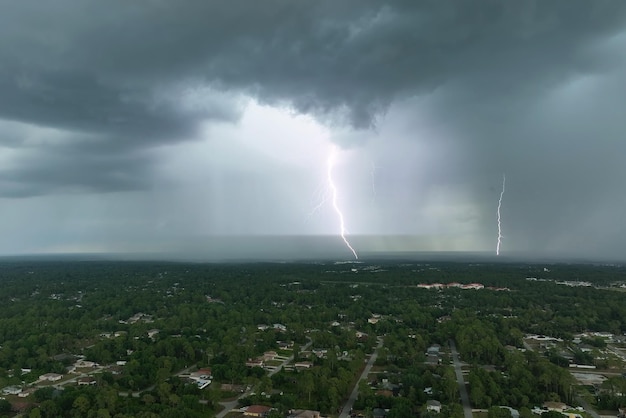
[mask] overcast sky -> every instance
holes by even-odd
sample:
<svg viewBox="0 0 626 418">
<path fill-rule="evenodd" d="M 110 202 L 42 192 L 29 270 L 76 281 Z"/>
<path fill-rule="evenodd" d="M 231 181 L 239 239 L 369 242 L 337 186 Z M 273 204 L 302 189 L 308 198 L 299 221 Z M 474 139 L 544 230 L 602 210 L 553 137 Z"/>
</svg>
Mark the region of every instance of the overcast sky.
<svg viewBox="0 0 626 418">
<path fill-rule="evenodd" d="M 0 254 L 67 252 L 199 252 L 211 256 L 257 255 L 261 257 L 306 256 L 317 245 L 339 259 L 353 257 L 340 238 L 340 225 L 327 180 L 327 159 L 336 147 L 333 175 L 348 239 L 357 251 L 487 251 L 495 254 L 498 232 L 496 212 L 504 174 L 507 182 L 501 205 L 502 255 L 520 253 L 626 259 L 626 1 L 488 0 L 405 1 L 351 0 L 178 1 L 24 0 L 0 3 Z M 323 244 L 295 245 L 293 240 L 263 239 L 268 236 L 331 236 Z"/>
</svg>

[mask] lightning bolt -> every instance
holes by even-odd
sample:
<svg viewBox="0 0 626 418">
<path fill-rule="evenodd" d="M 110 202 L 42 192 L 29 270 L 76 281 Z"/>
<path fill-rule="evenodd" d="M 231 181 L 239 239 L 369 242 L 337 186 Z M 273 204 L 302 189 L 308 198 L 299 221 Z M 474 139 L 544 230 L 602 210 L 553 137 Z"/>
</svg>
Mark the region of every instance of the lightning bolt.
<svg viewBox="0 0 626 418">
<path fill-rule="evenodd" d="M 496 251 L 496 255 L 500 255 L 500 249 L 502 237 L 501 220 L 501 208 L 504 192 L 505 194 L 505 184 L 506 178 L 503 172 L 502 189 L 499 198 L 497 209 L 497 221 L 498 233 Z"/>
<path fill-rule="evenodd" d="M 331 199 L 332 205 L 338 217 L 340 226 L 340 235 L 345 244 L 358 261 L 358 256 L 356 251 L 351 245 L 346 237 L 346 231 L 344 218 L 343 214 L 338 205 L 337 200 L 338 191 L 333 178 L 333 171 L 336 161 L 336 153 L 337 151 L 336 146 L 333 146 L 327 160 L 327 179 L 331 194 Z"/>
<path fill-rule="evenodd" d="M 315 193 L 316 201 L 318 202 L 310 211 L 307 216 L 307 221 L 311 218 L 322 208 L 329 199 L 330 192 L 327 185 L 322 186 L 324 187 L 318 187 Z"/>
</svg>

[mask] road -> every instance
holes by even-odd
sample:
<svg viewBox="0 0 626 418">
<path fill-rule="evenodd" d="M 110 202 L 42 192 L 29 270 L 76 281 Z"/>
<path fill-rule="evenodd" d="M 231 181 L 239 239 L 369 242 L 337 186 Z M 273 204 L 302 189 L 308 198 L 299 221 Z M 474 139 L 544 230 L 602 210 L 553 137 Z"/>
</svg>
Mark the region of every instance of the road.
<svg viewBox="0 0 626 418">
<path fill-rule="evenodd" d="M 459 388 L 459 391 L 464 413 L 464 418 L 472 418 L 472 410 L 467 390 L 462 372 L 461 364 L 455 344 L 454 340 L 450 340 L 449 343 L 452 355 L 453 362 Z"/>
<path fill-rule="evenodd" d="M 344 405 L 342 410 L 338 418 L 348 418 L 358 395 L 359 386 L 359 382 L 364 379 L 366 379 L 378 355 L 378 350 L 382 347 L 383 341 L 382 337 L 378 337 L 378 343 L 374 351 L 364 369 L 360 377 L 355 384 L 350 396 L 347 401 Z"/>
<path fill-rule="evenodd" d="M 594 418 L 601 418 L 599 414 L 581 397 L 577 397 L 576 399 L 588 414 L 589 414 Z"/>
<path fill-rule="evenodd" d="M 232 409 L 236 408 L 239 400 L 244 397 L 248 396 L 252 393 L 253 389 L 252 388 L 243 393 L 235 399 L 227 402 L 221 402 L 220 404 L 224 407 L 223 410 L 216 415 L 216 418 L 222 418 L 226 416 Z M 290 357 L 283 361 L 280 365 L 267 374 L 270 376 L 278 372 L 282 367 L 295 359 L 293 353 Z M 301 350 L 306 350 L 311 345 L 312 341 L 310 339 L 305 345 L 301 347 Z"/>
<path fill-rule="evenodd" d="M 278 366 L 273 370 L 268 373 L 270 377 L 282 369 L 284 365 L 288 364 L 294 360 L 294 354 L 293 354 L 285 360 Z M 309 339 L 309 341 L 303 346 L 302 346 L 300 350 L 303 351 L 308 349 L 312 342 L 313 341 Z"/>
</svg>

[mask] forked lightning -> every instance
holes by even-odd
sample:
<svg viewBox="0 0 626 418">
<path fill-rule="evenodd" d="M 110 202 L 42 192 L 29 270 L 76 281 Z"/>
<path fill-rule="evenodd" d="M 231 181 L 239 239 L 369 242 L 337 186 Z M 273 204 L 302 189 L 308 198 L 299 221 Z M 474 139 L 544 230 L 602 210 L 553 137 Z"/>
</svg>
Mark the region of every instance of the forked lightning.
<svg viewBox="0 0 626 418">
<path fill-rule="evenodd" d="M 333 146 L 327 159 L 327 179 L 331 194 L 331 199 L 332 205 L 339 219 L 340 229 L 340 235 L 345 244 L 358 261 L 358 257 L 357 253 L 346 237 L 346 232 L 344 216 L 338 205 L 337 200 L 338 191 L 333 178 L 333 171 L 336 161 L 337 146 Z"/>
<path fill-rule="evenodd" d="M 498 233 L 496 251 L 496 255 L 500 255 L 500 250 L 502 238 L 501 217 L 501 208 L 502 204 L 503 196 L 505 192 L 505 185 L 506 179 L 505 174 L 503 174 L 502 189 L 499 198 L 497 209 L 497 223 Z"/>
</svg>

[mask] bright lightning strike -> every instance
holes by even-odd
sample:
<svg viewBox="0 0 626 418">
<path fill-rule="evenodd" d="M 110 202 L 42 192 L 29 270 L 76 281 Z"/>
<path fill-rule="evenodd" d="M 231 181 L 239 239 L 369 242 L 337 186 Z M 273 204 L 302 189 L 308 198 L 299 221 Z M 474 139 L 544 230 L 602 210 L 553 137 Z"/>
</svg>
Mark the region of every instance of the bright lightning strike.
<svg viewBox="0 0 626 418">
<path fill-rule="evenodd" d="M 328 183 L 331 193 L 331 199 L 332 205 L 339 219 L 340 227 L 340 235 L 345 244 L 348 248 L 353 254 L 358 261 L 358 256 L 356 251 L 351 245 L 346 237 L 346 230 L 345 225 L 344 218 L 343 214 L 338 205 L 337 200 L 338 191 L 333 178 L 333 169 L 335 165 L 336 159 L 336 146 L 333 146 L 327 160 L 327 179 Z"/>
<path fill-rule="evenodd" d="M 499 198 L 497 209 L 497 221 L 498 233 L 496 251 L 496 255 L 500 255 L 500 250 L 502 237 L 501 218 L 501 208 L 504 192 L 505 194 L 505 183 L 506 179 L 505 174 L 503 174 L 502 189 Z"/>
</svg>

